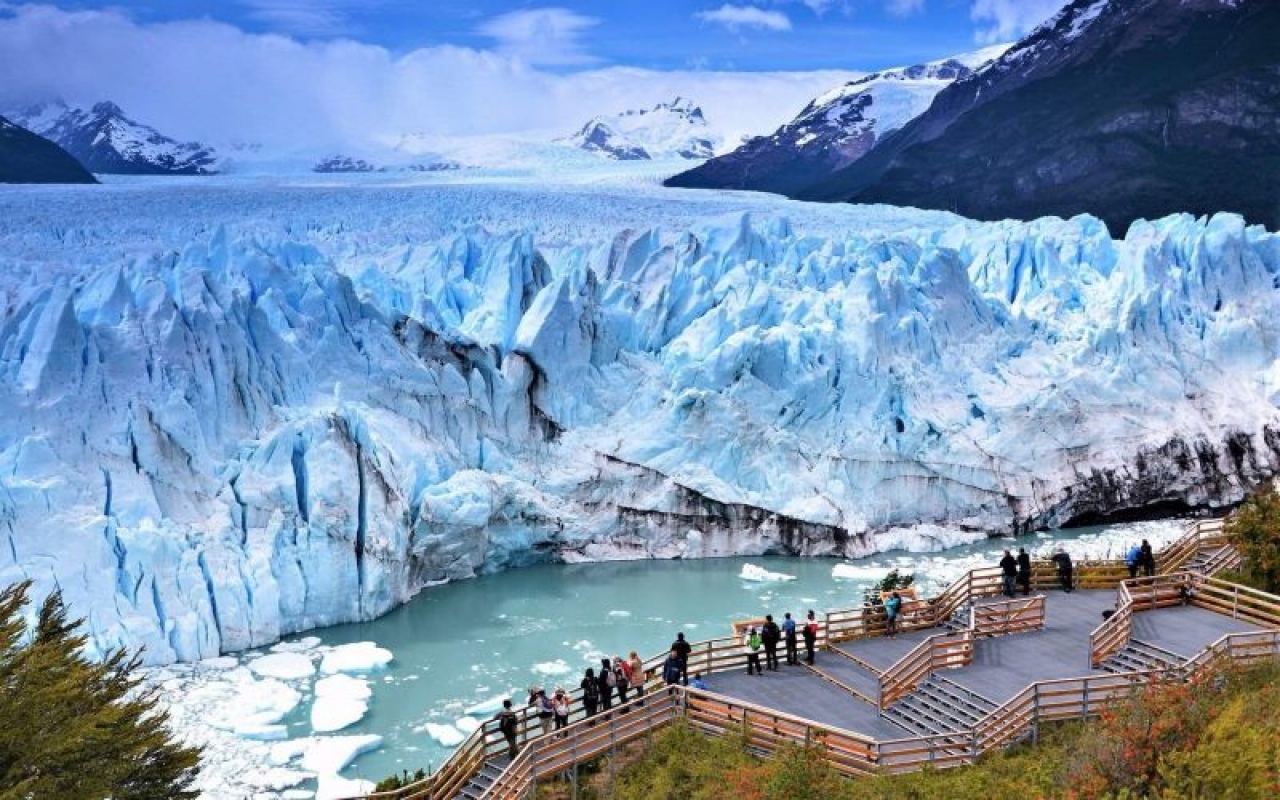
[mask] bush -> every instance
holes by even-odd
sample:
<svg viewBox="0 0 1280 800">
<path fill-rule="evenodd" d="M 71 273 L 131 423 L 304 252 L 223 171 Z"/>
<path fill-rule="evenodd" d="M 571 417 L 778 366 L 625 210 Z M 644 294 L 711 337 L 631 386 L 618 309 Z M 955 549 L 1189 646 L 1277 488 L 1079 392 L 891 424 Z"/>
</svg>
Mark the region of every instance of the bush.
<svg viewBox="0 0 1280 800">
<path fill-rule="evenodd" d="M 1280 593 L 1280 495 L 1272 491 L 1263 491 L 1250 496 L 1233 514 L 1227 523 L 1226 530 L 1242 558 L 1241 576 L 1248 584 L 1272 593 Z"/>
<path fill-rule="evenodd" d="M 198 771 L 200 751 L 174 743 L 155 691 L 141 689 L 137 670 L 141 660 L 117 649 L 100 662 L 92 662 L 80 655 L 87 638 L 76 632 L 82 622 L 68 622 L 60 593 L 51 594 L 43 603 L 30 630 L 21 613 L 28 604 L 29 582 L 0 591 L 0 738 L 0 798 L 112 798 L 116 800 L 147 800 L 197 797 L 190 787 Z"/>
</svg>

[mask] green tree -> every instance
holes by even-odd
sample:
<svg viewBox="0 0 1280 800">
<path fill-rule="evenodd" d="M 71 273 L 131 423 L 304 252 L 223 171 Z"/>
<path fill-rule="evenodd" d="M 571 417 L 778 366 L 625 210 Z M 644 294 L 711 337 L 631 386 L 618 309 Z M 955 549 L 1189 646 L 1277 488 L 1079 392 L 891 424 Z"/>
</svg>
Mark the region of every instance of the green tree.
<svg viewBox="0 0 1280 800">
<path fill-rule="evenodd" d="M 1266 591 L 1280 593 L 1280 494 L 1269 490 L 1256 493 L 1248 498 L 1235 512 L 1226 525 L 1226 530 L 1242 557 L 1243 564 L 1241 571 L 1249 582 Z"/>
<path fill-rule="evenodd" d="M 81 654 L 87 637 L 77 632 L 83 622 L 68 621 L 60 593 L 53 593 L 42 602 L 33 625 L 28 625 L 22 613 L 28 604 L 29 581 L 0 591 L 0 739 L 0 800 L 43 798 L 137 800 L 165 800 L 198 796 L 190 787 L 198 771 L 200 751 L 174 743 L 155 691 L 141 687 L 137 670 L 141 660 L 121 649 L 111 652 L 101 661 L 90 661 Z"/>
</svg>

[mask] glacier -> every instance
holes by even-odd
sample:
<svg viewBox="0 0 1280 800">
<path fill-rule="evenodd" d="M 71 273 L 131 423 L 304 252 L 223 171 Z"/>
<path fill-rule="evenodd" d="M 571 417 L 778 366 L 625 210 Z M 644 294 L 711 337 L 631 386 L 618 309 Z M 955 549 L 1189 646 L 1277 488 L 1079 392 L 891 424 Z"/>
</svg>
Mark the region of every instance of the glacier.
<svg viewBox="0 0 1280 800">
<path fill-rule="evenodd" d="M 271 643 L 292 632 L 379 616 L 436 583 L 541 561 L 791 554 L 855 557 L 906 545 L 919 550 L 1074 522 L 1225 505 L 1276 473 L 1280 458 L 1280 237 L 1230 214 L 1138 222 L 1118 241 L 1095 218 L 978 224 L 946 213 L 870 206 L 822 207 L 763 196 L 666 190 L 653 186 L 472 184 L 445 177 L 428 181 L 118 181 L 100 189 L 0 189 L 0 403 L 0 582 L 33 579 L 37 595 L 57 589 L 86 621 L 93 651 L 140 646 L 148 663 L 193 661 Z"/>
</svg>

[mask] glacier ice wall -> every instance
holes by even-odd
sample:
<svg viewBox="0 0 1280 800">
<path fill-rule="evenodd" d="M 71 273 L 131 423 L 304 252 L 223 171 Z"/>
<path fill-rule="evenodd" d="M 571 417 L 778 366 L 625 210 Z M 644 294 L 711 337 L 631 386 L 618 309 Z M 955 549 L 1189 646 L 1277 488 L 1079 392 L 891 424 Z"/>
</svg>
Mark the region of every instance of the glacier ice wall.
<svg viewBox="0 0 1280 800">
<path fill-rule="evenodd" d="M 32 578 L 44 592 L 57 587 L 88 621 L 95 648 L 142 645 L 150 662 L 194 659 L 271 642 L 287 632 L 378 616 L 432 583 L 533 561 L 783 552 L 865 555 L 914 524 L 1001 533 L 1155 507 L 1196 507 L 1230 503 L 1280 465 L 1280 238 L 1230 215 L 1140 223 L 1118 242 L 1094 219 L 982 224 L 931 214 L 903 226 L 901 210 L 827 209 L 824 225 L 794 226 L 778 213 L 697 216 L 673 225 L 606 225 L 589 233 L 472 225 L 414 224 L 419 208 L 379 207 L 403 223 L 393 231 L 305 224 L 305 199 L 285 226 L 112 224 L 125 246 L 83 219 L 76 228 L 7 229 L 0 338 L 0 581 Z M 778 204 L 792 218 L 806 206 Z"/>
</svg>

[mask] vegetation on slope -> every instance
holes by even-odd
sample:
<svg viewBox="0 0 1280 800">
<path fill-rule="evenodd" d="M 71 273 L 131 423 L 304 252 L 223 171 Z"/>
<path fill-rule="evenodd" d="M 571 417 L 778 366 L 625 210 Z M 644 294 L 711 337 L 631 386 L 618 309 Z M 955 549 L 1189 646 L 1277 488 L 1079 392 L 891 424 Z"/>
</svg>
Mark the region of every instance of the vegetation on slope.
<svg viewBox="0 0 1280 800">
<path fill-rule="evenodd" d="M 21 583 L 0 593 L 0 800 L 36 798 L 112 798 L 116 800 L 153 800 L 197 797 L 190 787 L 198 769 L 199 751 L 174 743 L 155 694 L 141 689 L 136 671 L 140 661 L 118 649 L 99 662 L 88 661 L 81 653 L 86 637 L 76 632 L 82 621 L 68 621 L 60 593 L 48 596 L 30 624 L 24 616 L 30 583 Z"/>
<path fill-rule="evenodd" d="M 1230 580 L 1235 580 L 1272 593 L 1280 593 L 1280 493 L 1267 490 L 1254 493 L 1234 511 L 1225 528 L 1242 558 L 1242 566 L 1237 574 L 1220 576 Z"/>
</svg>

